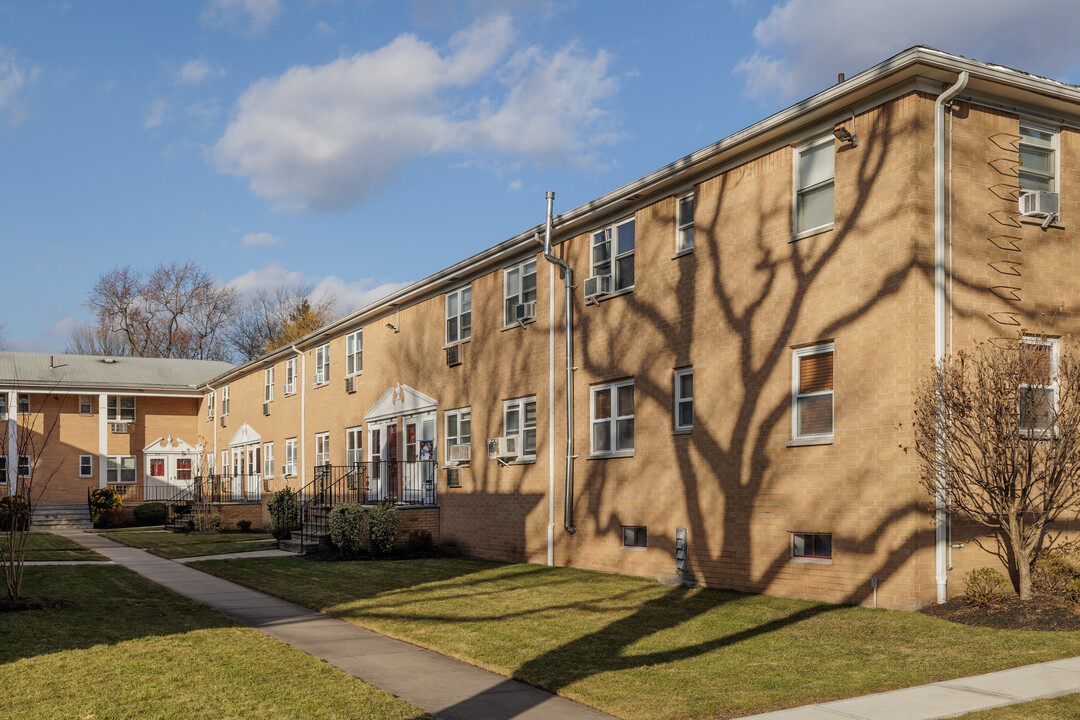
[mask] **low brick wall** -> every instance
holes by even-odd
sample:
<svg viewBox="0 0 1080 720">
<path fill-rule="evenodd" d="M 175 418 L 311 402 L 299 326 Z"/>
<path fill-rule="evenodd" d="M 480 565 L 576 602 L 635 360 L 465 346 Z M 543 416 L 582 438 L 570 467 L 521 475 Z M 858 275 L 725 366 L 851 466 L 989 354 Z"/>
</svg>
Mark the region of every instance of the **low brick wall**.
<svg viewBox="0 0 1080 720">
<path fill-rule="evenodd" d="M 407 544 L 410 534 L 415 531 L 426 530 L 430 532 L 434 543 L 439 543 L 440 523 L 440 508 L 436 506 L 413 507 L 404 505 L 401 509 L 401 516 L 395 541 L 395 548 L 404 548 Z"/>
<path fill-rule="evenodd" d="M 237 503 L 224 503 L 210 506 L 210 514 L 221 514 L 224 530 L 238 530 L 238 523 L 245 520 L 251 523 L 251 530 L 266 530 L 270 527 L 268 519 L 264 519 L 264 512 L 265 504 Z"/>
</svg>

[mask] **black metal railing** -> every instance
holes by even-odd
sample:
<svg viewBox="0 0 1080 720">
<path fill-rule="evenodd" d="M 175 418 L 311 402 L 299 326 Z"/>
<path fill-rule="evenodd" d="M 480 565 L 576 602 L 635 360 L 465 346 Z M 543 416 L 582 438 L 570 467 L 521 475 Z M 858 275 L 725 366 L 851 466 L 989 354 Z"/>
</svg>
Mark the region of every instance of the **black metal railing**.
<svg viewBox="0 0 1080 720">
<path fill-rule="evenodd" d="M 179 492 L 190 491 L 192 481 L 188 480 L 186 485 L 182 487 L 176 485 L 164 484 L 128 483 L 107 483 L 106 487 L 113 489 L 119 496 L 124 504 L 135 504 L 147 502 L 168 502 Z"/>
<path fill-rule="evenodd" d="M 228 474 L 209 474 L 195 478 L 194 486 L 194 501 L 198 504 L 245 503 L 261 503 L 263 493 L 261 476 L 257 474 L 232 475 Z"/>
<path fill-rule="evenodd" d="M 190 485 L 178 491 L 166 501 L 166 513 L 165 530 L 186 530 L 190 519 L 195 510 L 195 495 L 197 484 L 194 480 Z"/>
</svg>

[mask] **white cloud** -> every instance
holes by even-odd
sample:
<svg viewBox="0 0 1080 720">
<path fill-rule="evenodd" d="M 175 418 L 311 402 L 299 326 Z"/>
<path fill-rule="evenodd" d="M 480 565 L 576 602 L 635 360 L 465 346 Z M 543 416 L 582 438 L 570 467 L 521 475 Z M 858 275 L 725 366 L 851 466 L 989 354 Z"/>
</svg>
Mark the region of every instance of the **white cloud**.
<svg viewBox="0 0 1080 720">
<path fill-rule="evenodd" d="M 167 101 L 163 99 L 158 99 L 151 107 L 144 121 L 144 128 L 149 130 L 159 127 L 165 121 L 165 116 L 169 109 L 169 105 Z"/>
<path fill-rule="evenodd" d="M 211 0 L 203 12 L 201 18 L 204 24 L 223 28 L 242 35 L 253 36 L 262 34 L 271 23 L 280 15 L 282 8 L 280 0 Z"/>
<path fill-rule="evenodd" d="M 36 66 L 29 66 L 18 60 L 13 53 L 0 46 L 0 114 L 6 114 L 10 115 L 12 125 L 17 125 L 24 117 L 24 113 L 19 109 L 18 92 L 36 80 L 39 71 Z"/>
<path fill-rule="evenodd" d="M 791 101 L 806 97 L 831 85 L 840 71 L 850 76 L 911 46 L 919 44 L 1060 79 L 1080 67 L 1074 41 L 1080 31 L 1080 5 L 1049 0 L 1030 0 L 1021 7 L 1011 0 L 911 0 L 905 3 L 853 2 L 846 0 L 788 0 L 774 5 L 767 17 L 758 22 L 754 31 L 756 50 L 737 64 L 735 74 L 745 76 L 747 95 L 765 100 Z M 1039 23 L 1021 18 L 1044 18 Z"/>
<path fill-rule="evenodd" d="M 336 35 L 336 32 L 331 25 L 324 21 L 319 21 L 314 27 L 314 32 L 318 35 L 330 37 Z"/>
<path fill-rule="evenodd" d="M 306 282 L 305 276 L 298 271 L 288 271 L 280 264 L 274 263 L 265 266 L 260 269 L 253 269 L 225 283 L 244 295 L 249 295 L 261 289 L 271 290 L 286 284 L 293 284 Z"/>
<path fill-rule="evenodd" d="M 176 80 L 181 83 L 198 84 L 208 78 L 224 77 L 225 73 L 223 69 L 211 66 L 205 60 L 199 59 L 193 59 L 185 63 L 176 73 Z"/>
<path fill-rule="evenodd" d="M 610 57 L 602 51 L 591 54 L 572 44 L 553 53 L 529 46 L 514 50 L 516 36 L 508 16 L 484 18 L 453 37 L 443 52 L 413 35 L 401 35 L 378 50 L 341 58 L 322 66 L 294 66 L 277 78 L 256 82 L 238 99 L 236 114 L 212 152 L 220 171 L 246 178 L 255 194 L 294 211 L 343 209 L 355 205 L 384 186 L 402 164 L 412 158 L 452 153 L 494 153 L 501 156 L 527 157 L 538 163 L 595 163 L 593 145 L 616 141 L 603 102 L 617 90 L 617 83 L 609 74 Z"/>
<path fill-rule="evenodd" d="M 247 233 L 241 239 L 241 244 L 247 248 L 256 248 L 280 246 L 282 242 L 280 238 L 269 233 L 261 232 L 257 233 Z"/>
<path fill-rule="evenodd" d="M 522 189 L 523 183 L 521 179 L 514 179 L 507 185 L 508 189 L 514 191 L 518 191 Z"/>
<path fill-rule="evenodd" d="M 38 331 L 35 336 L 12 338 L 6 344 L 6 349 L 22 352 L 63 352 L 73 330 L 80 324 L 78 320 L 68 315 L 64 315 L 54 308 L 42 308 L 38 311 L 47 316 L 46 320 L 60 317 L 49 325 L 47 321 L 37 325 Z"/>
<path fill-rule="evenodd" d="M 364 278 L 352 282 L 348 282 L 334 275 L 323 277 L 309 277 L 298 271 L 290 271 L 278 263 L 271 263 L 260 269 L 252 269 L 240 276 L 228 281 L 227 285 L 234 288 L 244 296 L 249 296 L 261 289 L 272 290 L 286 284 L 310 283 L 312 287 L 311 297 L 330 297 L 334 302 L 336 311 L 343 314 L 359 309 L 408 285 L 408 282 L 389 282 L 371 278 Z"/>
</svg>

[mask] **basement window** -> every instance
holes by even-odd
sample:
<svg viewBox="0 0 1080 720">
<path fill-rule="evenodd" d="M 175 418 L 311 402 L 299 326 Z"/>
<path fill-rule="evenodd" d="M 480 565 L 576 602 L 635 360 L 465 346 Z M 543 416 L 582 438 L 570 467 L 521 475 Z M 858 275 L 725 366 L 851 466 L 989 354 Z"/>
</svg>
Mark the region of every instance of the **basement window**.
<svg viewBox="0 0 1080 720">
<path fill-rule="evenodd" d="M 832 533 L 792 533 L 791 548 L 792 557 L 798 559 L 832 560 Z"/>
<path fill-rule="evenodd" d="M 647 527 L 641 526 L 622 526 L 622 545 L 626 548 L 647 548 Z"/>
</svg>

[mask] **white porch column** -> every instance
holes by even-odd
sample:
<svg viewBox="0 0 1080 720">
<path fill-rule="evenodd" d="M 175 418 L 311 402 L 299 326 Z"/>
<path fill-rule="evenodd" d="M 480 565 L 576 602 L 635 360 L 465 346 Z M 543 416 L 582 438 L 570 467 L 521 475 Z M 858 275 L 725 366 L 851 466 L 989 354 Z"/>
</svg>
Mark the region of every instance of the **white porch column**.
<svg viewBox="0 0 1080 720">
<path fill-rule="evenodd" d="M 17 403 L 18 399 L 18 393 L 11 389 L 7 394 L 7 406 L 8 410 L 7 431 L 7 480 L 10 493 L 14 494 L 17 489 L 18 478 L 17 474 L 18 462 L 18 431 L 17 427 L 18 409 Z"/>
<path fill-rule="evenodd" d="M 99 437 L 98 459 L 99 467 L 99 488 L 104 488 L 106 484 L 108 449 L 108 423 L 107 419 L 108 407 L 108 396 L 101 393 L 98 397 Z"/>
</svg>

